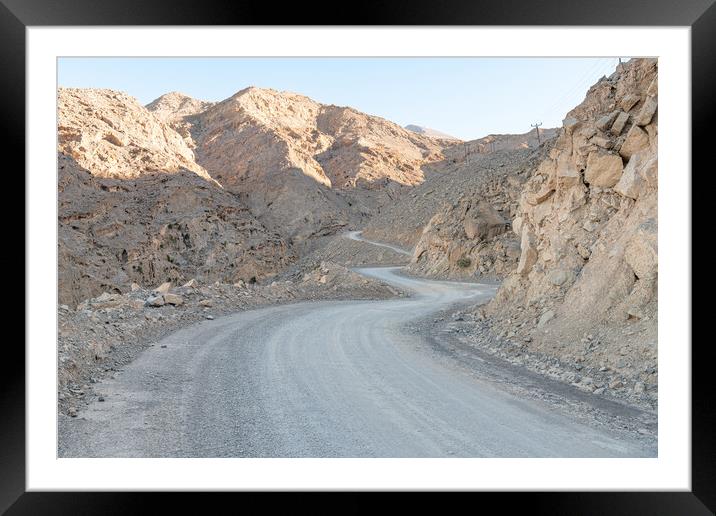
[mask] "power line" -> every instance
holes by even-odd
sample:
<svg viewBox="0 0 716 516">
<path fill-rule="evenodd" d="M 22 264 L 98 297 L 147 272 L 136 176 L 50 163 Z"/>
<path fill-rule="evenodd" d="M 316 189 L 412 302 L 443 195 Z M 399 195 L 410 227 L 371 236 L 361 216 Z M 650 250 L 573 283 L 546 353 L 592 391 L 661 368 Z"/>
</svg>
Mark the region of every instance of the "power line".
<svg viewBox="0 0 716 516">
<path fill-rule="evenodd" d="M 556 97 L 547 109 L 543 112 L 539 118 L 543 118 L 552 114 L 554 111 L 563 106 L 577 95 L 581 95 L 584 90 L 595 81 L 594 76 L 598 71 L 602 76 L 605 71 L 613 66 L 613 58 L 601 58 L 596 61 L 592 65 L 575 83 L 562 94 Z"/>
<path fill-rule="evenodd" d="M 542 144 L 541 143 L 539 128 L 542 124 L 542 122 L 537 122 L 539 123 L 532 124 L 531 127 L 534 127 L 536 130 L 537 137 L 538 141 L 538 145 Z"/>
<path fill-rule="evenodd" d="M 582 89 L 584 84 L 588 81 L 591 82 L 595 73 L 604 65 L 604 59 L 599 59 L 593 63 L 591 67 L 584 73 L 580 77 L 575 83 L 562 94 L 556 97 L 548 109 L 547 108 L 540 118 L 550 114 L 561 105 L 563 105 L 566 99 L 571 99 L 574 94 Z"/>
</svg>

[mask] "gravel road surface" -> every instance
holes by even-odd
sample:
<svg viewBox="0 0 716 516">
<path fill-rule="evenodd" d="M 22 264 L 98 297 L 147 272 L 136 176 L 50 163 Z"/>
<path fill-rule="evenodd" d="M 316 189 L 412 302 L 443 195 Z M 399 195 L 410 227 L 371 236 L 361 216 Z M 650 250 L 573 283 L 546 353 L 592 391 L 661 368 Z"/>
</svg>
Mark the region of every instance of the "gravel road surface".
<svg viewBox="0 0 716 516">
<path fill-rule="evenodd" d="M 378 301 L 307 302 L 243 312 L 195 324 L 172 334 L 146 350 L 114 378 L 96 386 L 104 401 L 95 400 L 75 418 L 59 417 L 59 456 L 64 457 L 594 457 L 655 456 L 657 450 L 628 434 L 583 423 L 545 402 L 523 399 L 473 375 L 468 375 L 426 354 L 420 337 L 403 330 L 405 324 L 460 303 L 477 303 L 494 295 L 496 286 L 407 278 L 396 267 L 356 269 L 414 294 L 408 298 Z"/>
</svg>

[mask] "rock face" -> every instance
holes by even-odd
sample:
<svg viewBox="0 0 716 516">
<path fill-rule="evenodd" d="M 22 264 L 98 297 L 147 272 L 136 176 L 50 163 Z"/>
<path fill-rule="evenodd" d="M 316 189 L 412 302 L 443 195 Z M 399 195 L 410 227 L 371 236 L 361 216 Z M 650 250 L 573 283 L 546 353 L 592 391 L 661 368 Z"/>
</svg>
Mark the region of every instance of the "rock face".
<svg viewBox="0 0 716 516">
<path fill-rule="evenodd" d="M 145 107 L 162 121 L 172 124 L 183 121 L 183 118 L 203 112 L 211 107 L 216 103 L 199 100 L 178 92 L 170 92 L 159 97 Z"/>
<path fill-rule="evenodd" d="M 614 74 L 601 80 L 590 89 L 584 102 L 570 112 L 550 154 L 526 183 L 514 219 L 522 227 L 521 254 L 518 268 L 505 281 L 485 312 L 497 322 L 509 320 L 535 341 L 529 344 L 543 352 L 561 355 L 579 351 L 565 344 L 582 332 L 622 326 L 632 321 L 645 321 L 641 344 L 612 350 L 613 356 L 621 356 L 624 363 L 638 364 L 656 357 L 657 257 L 657 61 L 653 59 L 634 59 L 619 66 Z M 591 347 L 580 359 L 586 363 L 608 355 L 609 346 L 622 346 L 615 341 L 602 343 L 605 354 L 592 354 Z M 532 324 L 546 309 L 554 313 L 548 322 L 540 318 L 537 331 Z M 624 122 L 624 126 L 615 130 L 608 125 L 611 119 Z M 620 107 L 628 117 L 614 114 Z M 571 175 L 560 174 L 560 170 L 571 170 Z M 552 195 L 537 195 L 548 190 Z"/>
<path fill-rule="evenodd" d="M 350 108 L 321 104 L 300 94 L 250 87 L 203 111 L 187 115 L 171 115 L 165 108 L 167 104 L 161 98 L 149 105 L 150 109 L 161 110 L 164 117 L 184 124 L 190 134 L 198 163 L 228 190 L 239 195 L 262 222 L 293 241 L 302 241 L 311 237 L 335 233 L 345 226 L 362 223 L 380 202 L 387 185 L 398 187 L 418 184 L 425 178 L 421 167 L 426 163 L 441 158 L 441 149 L 455 143 L 417 134 L 381 118 L 367 115 Z"/>
<path fill-rule="evenodd" d="M 142 285 L 158 285 L 165 281 L 184 282 L 195 277 L 209 281 L 232 281 L 270 276 L 292 262 L 293 256 L 285 241 L 278 235 L 266 229 L 236 197 L 193 173 L 186 171 L 169 174 L 148 174 L 138 179 L 124 180 L 97 177 L 81 167 L 69 156 L 59 155 L 59 298 L 61 303 L 75 304 L 102 291 L 129 292 L 133 282 Z"/>
<path fill-rule="evenodd" d="M 619 155 L 600 150 L 596 150 L 589 153 L 587 160 L 587 166 L 584 172 L 584 179 L 585 183 L 593 186 L 610 188 L 614 186 L 621 178 L 623 170 L 623 162 Z"/>
<path fill-rule="evenodd" d="M 122 92 L 103 89 L 87 89 L 59 88 L 58 93 L 58 151 L 75 159 L 79 166 L 91 171 L 94 176 L 121 179 L 133 179 L 152 172 L 174 173 L 183 170 L 188 170 L 205 179 L 211 180 L 205 169 L 195 162 L 194 154 L 182 137 L 166 123 L 153 116 L 132 97 Z"/>
<path fill-rule="evenodd" d="M 465 221 L 461 220 L 456 204 L 462 199 L 470 199 L 470 204 L 483 197 L 509 222 L 516 212 L 518 198 L 514 197 L 520 192 L 522 184 L 551 145 L 551 140 L 547 140 L 538 148 L 524 147 L 480 153 L 476 152 L 466 154 L 463 143 L 444 149 L 445 158 L 425 165 L 425 182 L 397 195 L 381 206 L 377 214 L 373 216 L 365 227 L 363 234 L 366 238 L 393 243 L 405 248 L 414 248 L 422 238 L 434 238 L 435 232 L 424 236 L 424 230 L 433 217 L 441 213 L 448 225 L 453 225 L 454 236 L 463 235 Z M 449 270 L 442 266 L 433 267 L 429 260 L 415 268 L 415 272 L 441 271 L 445 275 Z M 452 271 L 458 276 L 465 276 L 474 272 L 474 268 L 456 268 Z M 464 143 L 469 148 L 476 148 L 479 140 Z M 457 218 L 453 219 L 447 210 L 454 210 Z M 440 261 L 439 253 L 430 254 Z M 445 249 L 451 245 L 446 240 Z M 468 247 L 474 245 L 463 241 Z M 439 226 L 436 219 L 435 229 Z"/>
</svg>

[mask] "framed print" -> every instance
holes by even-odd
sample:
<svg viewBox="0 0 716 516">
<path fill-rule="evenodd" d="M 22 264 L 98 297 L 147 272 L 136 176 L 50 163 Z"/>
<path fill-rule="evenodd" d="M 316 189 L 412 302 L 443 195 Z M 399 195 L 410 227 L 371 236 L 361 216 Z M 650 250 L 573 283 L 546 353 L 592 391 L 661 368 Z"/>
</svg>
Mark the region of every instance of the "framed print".
<svg viewBox="0 0 716 516">
<path fill-rule="evenodd" d="M 658 5 L 649 2 L 515 5 L 375 6 L 376 18 L 315 21 L 253 3 L 211 6 L 194 2 L 50 3 L 2 1 L 3 105 L 6 147 L 26 173 L 26 348 L 4 380 L 1 506 L 8 514 L 134 511 L 155 491 L 462 491 L 543 513 L 708 514 L 715 508 L 707 349 L 691 339 L 691 163 L 708 149 L 714 68 L 712 37 L 716 13 L 710 2 Z M 364 499 L 353 493 L 346 506 L 359 511 Z"/>
</svg>

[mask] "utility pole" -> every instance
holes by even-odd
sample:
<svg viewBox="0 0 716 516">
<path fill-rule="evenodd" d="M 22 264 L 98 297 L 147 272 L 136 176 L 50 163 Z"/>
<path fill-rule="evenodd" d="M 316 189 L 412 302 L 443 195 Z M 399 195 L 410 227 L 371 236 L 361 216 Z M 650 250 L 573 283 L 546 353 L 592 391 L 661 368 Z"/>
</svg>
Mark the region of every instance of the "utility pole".
<svg viewBox="0 0 716 516">
<path fill-rule="evenodd" d="M 536 130 L 538 142 L 538 146 L 539 145 L 541 144 L 540 133 L 539 127 L 542 125 L 542 122 L 538 122 L 540 123 L 532 124 L 531 127 L 534 127 Z"/>
</svg>

